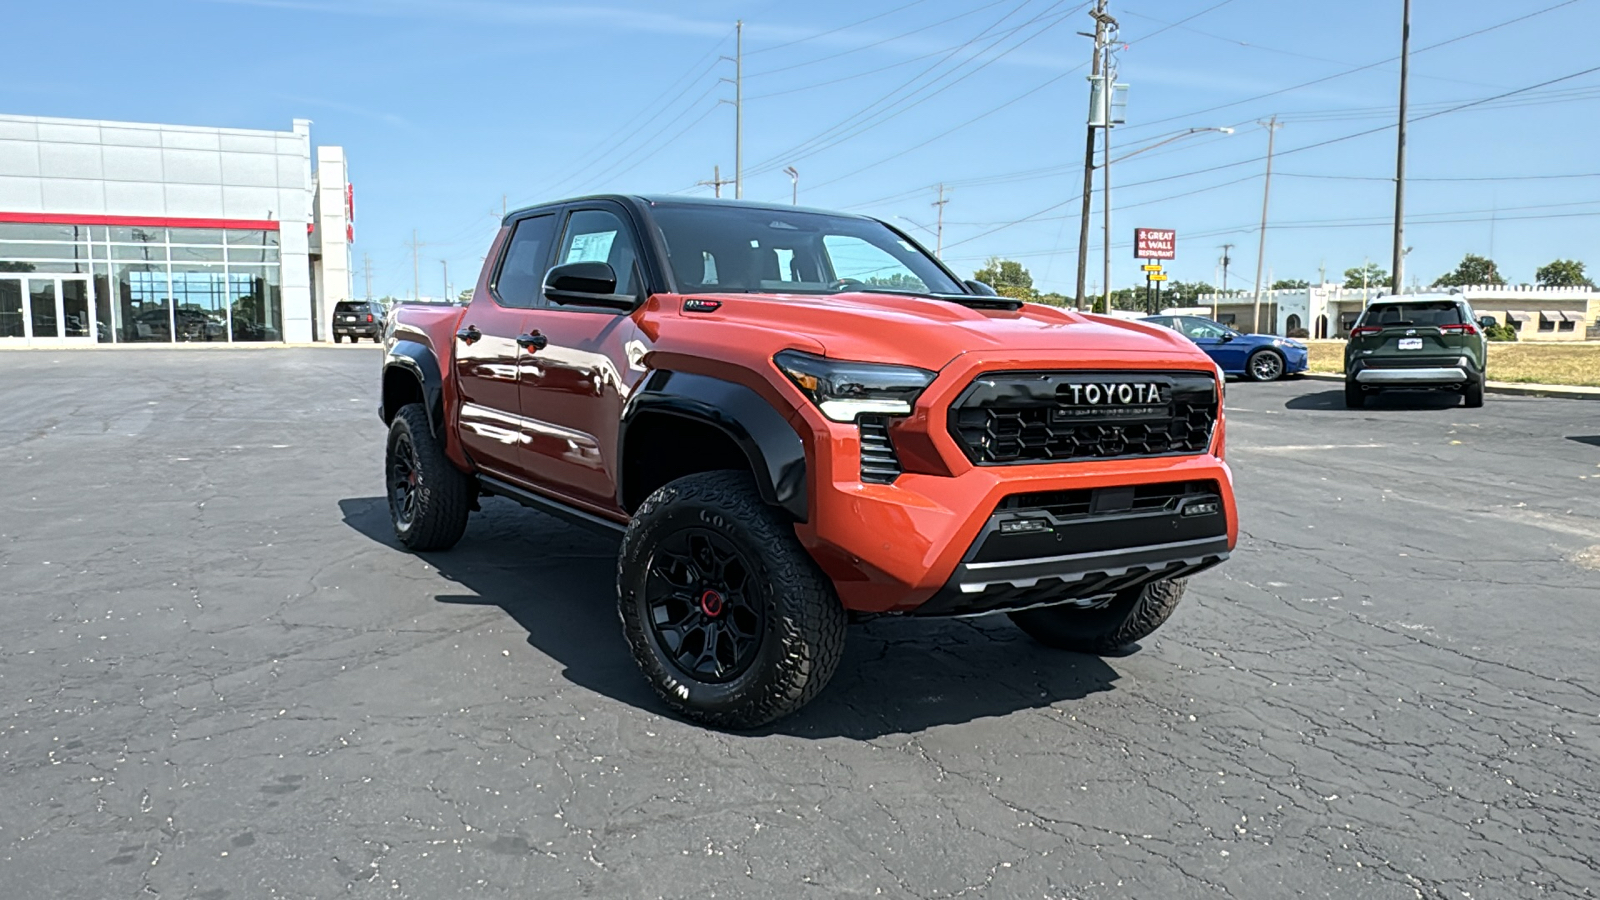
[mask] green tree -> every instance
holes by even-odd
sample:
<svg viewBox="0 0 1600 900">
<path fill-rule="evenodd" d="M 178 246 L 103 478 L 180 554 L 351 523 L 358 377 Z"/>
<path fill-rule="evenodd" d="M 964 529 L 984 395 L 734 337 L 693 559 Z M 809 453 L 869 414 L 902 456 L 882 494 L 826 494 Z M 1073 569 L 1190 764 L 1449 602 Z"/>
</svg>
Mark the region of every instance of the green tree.
<svg viewBox="0 0 1600 900">
<path fill-rule="evenodd" d="M 1496 264 L 1488 258 L 1468 253 L 1454 271 L 1445 274 L 1434 280 L 1434 286 L 1504 285 L 1505 281 L 1498 272 Z"/>
<path fill-rule="evenodd" d="M 1281 279 L 1276 281 L 1271 285 L 1271 289 L 1276 290 L 1294 290 L 1307 288 L 1311 285 L 1307 281 L 1298 279 Z"/>
<path fill-rule="evenodd" d="M 457 300 L 460 304 L 465 305 L 471 301 L 473 294 L 473 288 L 464 288 L 459 292 Z"/>
<path fill-rule="evenodd" d="M 1185 305 L 1203 295 L 1217 293 L 1217 288 L 1203 281 L 1186 282 L 1182 281 L 1171 281 L 1162 292 L 1162 305 Z"/>
<path fill-rule="evenodd" d="M 1003 260 L 998 257 L 990 257 L 983 268 L 974 273 L 974 279 L 991 286 L 1002 296 L 1028 301 L 1034 301 L 1039 294 L 1033 289 L 1033 277 L 1020 263 L 1012 260 Z"/>
<path fill-rule="evenodd" d="M 1536 270 L 1536 280 L 1539 285 L 1550 287 L 1590 287 L 1592 283 L 1585 273 L 1585 264 L 1579 261 L 1558 259 Z"/>
<path fill-rule="evenodd" d="M 1043 304 L 1061 307 L 1065 307 L 1074 305 L 1074 301 L 1064 295 L 1054 292 L 1047 292 L 1038 295 L 1035 301 Z"/>
<path fill-rule="evenodd" d="M 1388 286 L 1390 281 L 1389 273 L 1375 262 L 1369 262 L 1363 267 L 1354 267 L 1344 271 L 1345 278 L 1344 287 L 1349 288 L 1360 288 L 1364 286 L 1373 289 L 1380 289 Z M 1365 285 L 1362 283 L 1365 277 Z"/>
</svg>

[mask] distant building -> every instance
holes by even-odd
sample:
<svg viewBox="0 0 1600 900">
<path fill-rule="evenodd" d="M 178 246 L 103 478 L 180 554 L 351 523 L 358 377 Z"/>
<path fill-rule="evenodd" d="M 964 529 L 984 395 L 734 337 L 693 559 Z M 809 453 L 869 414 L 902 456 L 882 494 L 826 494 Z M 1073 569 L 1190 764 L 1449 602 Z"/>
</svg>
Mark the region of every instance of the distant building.
<svg viewBox="0 0 1600 900">
<path fill-rule="evenodd" d="M 0 342 L 49 346 L 78 343 L 299 342 L 329 339 L 333 304 L 350 296 L 353 200 L 342 147 L 317 147 L 315 172 L 309 120 L 295 120 L 289 132 L 0 115 Z"/>
<path fill-rule="evenodd" d="M 1255 305 L 1252 292 L 1202 295 L 1195 300 L 1192 310 L 1242 330 L 1285 335 L 1303 330 L 1310 338 L 1345 338 L 1364 307 L 1381 296 L 1378 289 L 1352 289 L 1333 283 L 1292 290 L 1263 291 L 1261 297 L 1261 329 L 1251 328 Z M 1600 338 L 1600 291 L 1587 288 L 1550 288 L 1527 286 L 1467 286 L 1460 290 L 1476 312 L 1512 326 L 1521 341 L 1578 341 Z"/>
</svg>

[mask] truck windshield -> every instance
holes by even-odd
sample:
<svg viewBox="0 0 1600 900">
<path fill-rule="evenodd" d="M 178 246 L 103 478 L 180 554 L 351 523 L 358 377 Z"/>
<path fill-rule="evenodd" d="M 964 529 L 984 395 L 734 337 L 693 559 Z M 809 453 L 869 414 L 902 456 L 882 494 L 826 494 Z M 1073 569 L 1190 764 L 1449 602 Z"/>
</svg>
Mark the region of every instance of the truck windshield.
<svg viewBox="0 0 1600 900">
<path fill-rule="evenodd" d="M 685 293 L 714 292 L 832 293 L 864 289 L 921 294 L 963 294 L 967 291 L 921 250 L 878 221 L 808 212 L 722 206 L 660 205 L 651 211 L 665 243 L 679 290 Z"/>
</svg>

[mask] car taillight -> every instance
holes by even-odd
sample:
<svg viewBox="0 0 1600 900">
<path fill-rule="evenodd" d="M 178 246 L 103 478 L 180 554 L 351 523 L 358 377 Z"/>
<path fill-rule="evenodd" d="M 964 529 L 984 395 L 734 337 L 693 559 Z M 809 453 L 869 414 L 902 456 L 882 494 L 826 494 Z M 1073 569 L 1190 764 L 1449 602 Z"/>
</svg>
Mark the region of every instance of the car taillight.
<svg viewBox="0 0 1600 900">
<path fill-rule="evenodd" d="M 373 314 L 368 314 L 366 317 L 366 322 L 371 324 L 374 320 Z"/>
<path fill-rule="evenodd" d="M 1357 327 L 1350 332 L 1352 338 L 1381 333 L 1382 327 L 1367 325 Z"/>
<path fill-rule="evenodd" d="M 1445 333 L 1449 334 L 1476 335 L 1478 332 L 1476 327 L 1472 323 L 1442 324 L 1439 329 Z"/>
</svg>

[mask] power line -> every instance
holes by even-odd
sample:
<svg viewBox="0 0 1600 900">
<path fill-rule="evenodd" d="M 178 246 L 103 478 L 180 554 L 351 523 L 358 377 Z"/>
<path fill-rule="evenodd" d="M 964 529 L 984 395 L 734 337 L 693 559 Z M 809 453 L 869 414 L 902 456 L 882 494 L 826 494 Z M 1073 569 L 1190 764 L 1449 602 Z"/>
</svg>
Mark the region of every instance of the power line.
<svg viewBox="0 0 1600 900">
<path fill-rule="evenodd" d="M 869 104 L 822 132 L 756 165 L 753 170 L 757 173 L 802 158 L 799 154 L 810 155 L 813 149 L 827 143 L 837 135 L 856 127 L 875 114 L 874 110 L 887 104 L 891 106 L 901 103 L 962 67 L 967 63 L 987 52 L 1015 31 L 1005 34 L 981 50 L 958 63 L 952 68 L 934 77 L 932 81 L 914 89 L 904 97 L 896 96 L 938 69 L 963 50 L 984 40 L 1005 21 L 1023 10 L 1033 0 L 1023 0 L 1014 7 L 973 37 L 952 49 L 938 60 Z M 1050 7 L 1021 26 L 1026 27 L 1067 1 L 1056 0 Z"/>
<path fill-rule="evenodd" d="M 902 5 L 857 21 L 822 32 L 768 47 L 750 51 L 748 55 L 753 55 L 774 51 L 814 40 L 859 26 L 921 4 L 928 0 L 913 0 Z"/>
<path fill-rule="evenodd" d="M 1589 178 L 1600 177 L 1600 172 L 1588 173 L 1525 175 L 1491 176 L 1431 177 L 1422 177 L 1408 176 L 1408 181 L 1419 182 L 1487 182 L 1529 180 L 1551 180 Z M 1279 177 L 1318 179 L 1371 181 L 1389 183 L 1393 181 L 1392 176 L 1369 176 L 1278 172 Z"/>
<path fill-rule="evenodd" d="M 1297 90 L 1381 66 L 1399 60 L 1398 55 L 1288 87 L 1268 92 L 1251 97 L 1199 110 L 1161 118 L 1130 127 L 1141 128 L 1230 108 Z M 1581 0 L 1563 0 L 1563 2 L 1421 48 L 1412 52 L 1422 53 L 1521 22 L 1576 3 Z"/>
</svg>

